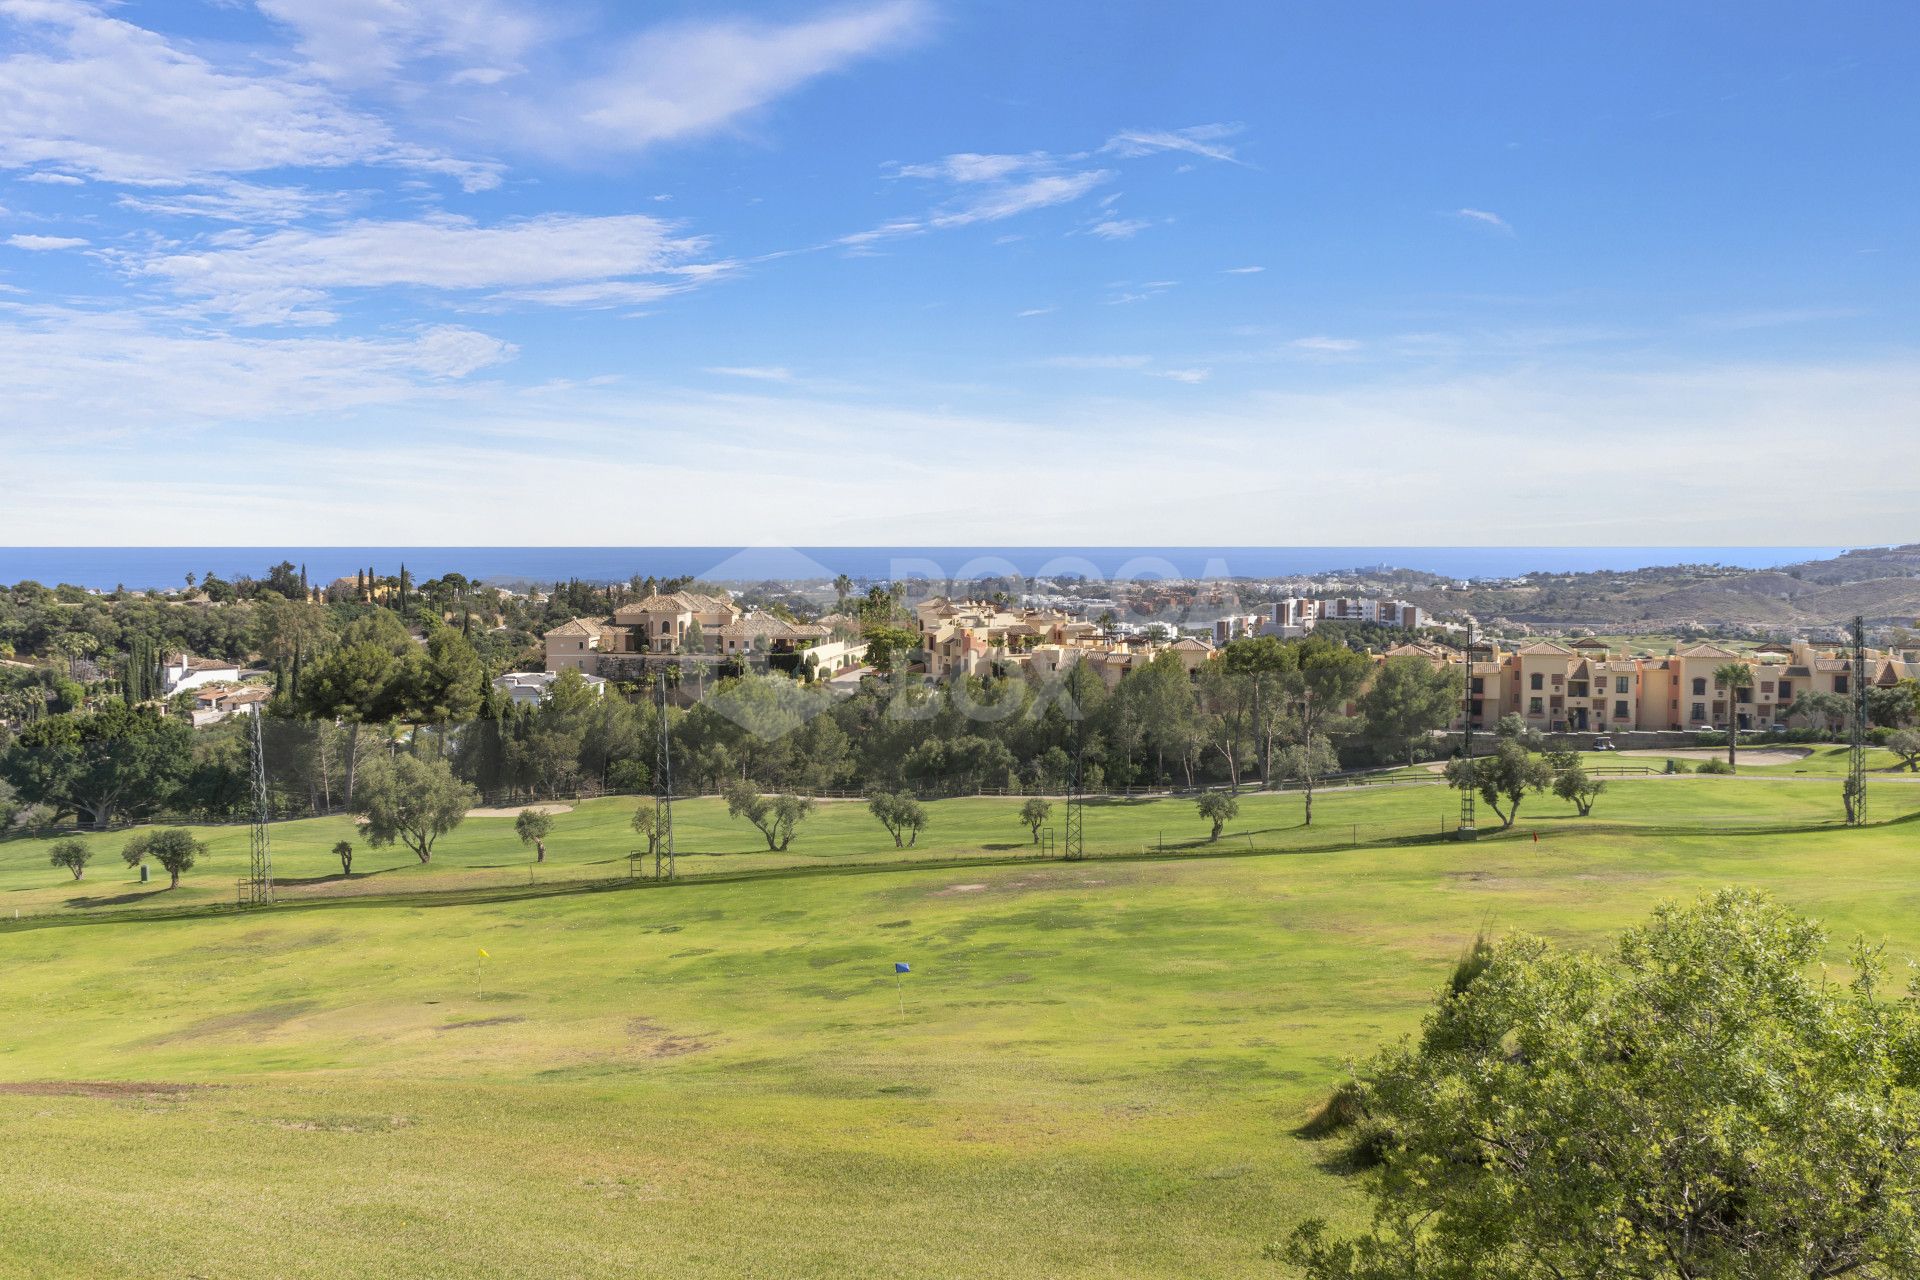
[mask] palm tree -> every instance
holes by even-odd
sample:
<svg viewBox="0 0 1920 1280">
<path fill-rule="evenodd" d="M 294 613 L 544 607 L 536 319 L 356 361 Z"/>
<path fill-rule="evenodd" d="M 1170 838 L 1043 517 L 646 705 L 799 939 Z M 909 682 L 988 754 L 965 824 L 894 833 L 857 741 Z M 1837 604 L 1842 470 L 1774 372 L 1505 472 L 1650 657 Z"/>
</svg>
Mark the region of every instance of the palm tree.
<svg viewBox="0 0 1920 1280">
<path fill-rule="evenodd" d="M 833 584 L 837 596 L 836 607 L 844 607 L 847 599 L 851 594 L 853 587 L 853 582 L 849 575 L 842 573 L 835 577 Z"/>
<path fill-rule="evenodd" d="M 1713 671 L 1713 681 L 1726 690 L 1728 711 L 1728 762 L 1730 769 L 1737 769 L 1738 727 L 1737 690 L 1748 686 L 1751 676 L 1750 669 L 1742 662 L 1726 662 Z"/>
</svg>

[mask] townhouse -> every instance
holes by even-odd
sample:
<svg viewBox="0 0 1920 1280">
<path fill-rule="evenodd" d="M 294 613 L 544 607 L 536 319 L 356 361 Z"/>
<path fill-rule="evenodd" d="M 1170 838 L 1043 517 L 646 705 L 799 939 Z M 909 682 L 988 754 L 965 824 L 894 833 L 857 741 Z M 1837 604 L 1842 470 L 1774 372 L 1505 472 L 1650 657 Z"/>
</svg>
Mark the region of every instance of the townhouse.
<svg viewBox="0 0 1920 1280">
<path fill-rule="evenodd" d="M 1398 645 L 1382 657 L 1418 656 L 1434 664 L 1466 667 L 1467 690 L 1457 730 L 1470 720 L 1475 729 L 1490 729 L 1506 714 L 1516 714 L 1541 731 L 1597 732 L 1715 729 L 1765 730 L 1786 721 L 1792 704 L 1804 694 L 1852 694 L 1853 666 L 1850 653 L 1802 642 L 1741 652 L 1711 642 L 1682 647 L 1662 656 L 1615 654 L 1599 641 L 1539 641 L 1504 650 L 1494 647 L 1476 649 L 1470 667 L 1461 651 L 1426 645 Z M 1866 667 L 1869 684 L 1885 687 L 1920 677 L 1920 652 L 1866 651 Z M 1730 691 L 1719 683 L 1714 673 L 1730 662 L 1747 668 L 1748 678 Z"/>
</svg>

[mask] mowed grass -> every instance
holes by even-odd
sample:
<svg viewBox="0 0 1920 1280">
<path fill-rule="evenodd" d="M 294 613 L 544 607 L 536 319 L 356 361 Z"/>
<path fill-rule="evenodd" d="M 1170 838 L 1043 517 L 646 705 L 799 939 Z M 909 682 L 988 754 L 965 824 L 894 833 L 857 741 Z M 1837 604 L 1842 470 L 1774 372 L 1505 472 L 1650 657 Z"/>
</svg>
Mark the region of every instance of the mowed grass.
<svg viewBox="0 0 1920 1280">
<path fill-rule="evenodd" d="M 1504 839 L 1262 854 L 860 870 L 488 900 L 345 898 L 252 913 L 91 919 L 83 910 L 0 934 L 0 1136 L 11 1165 L 0 1185 L 0 1274 L 47 1276 L 1274 1276 L 1261 1248 L 1310 1213 L 1356 1223 L 1365 1211 L 1332 1146 L 1293 1134 L 1354 1058 L 1411 1029 L 1476 930 L 1534 929 L 1569 943 L 1598 942 L 1661 900 L 1735 882 L 1769 888 L 1834 929 L 1836 964 L 1856 931 L 1920 954 L 1920 822 L 1910 817 L 1861 830 L 1673 834 L 1662 828 L 1754 806 L 1784 823 L 1818 808 L 1806 784 L 1687 779 L 1621 786 L 1608 800 L 1645 826 L 1579 824 L 1545 801 Z M 1322 798 L 1318 812 L 1426 814 L 1455 797 L 1441 788 L 1396 788 Z M 1003 801 L 940 805 L 948 836 L 1004 840 L 1015 825 Z M 1088 832 L 1136 840 L 1191 805 L 1094 808 Z M 589 818 L 611 829 L 621 813 L 590 806 L 561 819 L 554 855 L 592 859 Z M 1285 830 L 1292 797 L 1249 800 L 1242 825 Z M 694 817 L 685 828 L 721 838 L 725 819 Z M 1882 790 L 1876 815 L 1914 807 Z M 914 966 L 896 991 L 893 962 Z"/>
<path fill-rule="evenodd" d="M 347 816 L 275 823 L 270 830 L 280 900 L 512 889 L 652 874 L 651 860 L 628 861 L 641 842 L 630 829 L 634 798 L 585 801 L 555 818 L 545 863 L 535 866 L 510 817 L 471 817 L 436 845 L 431 863 L 422 864 L 403 847 L 370 848 Z M 1105 799 L 1087 805 L 1084 844 L 1091 856 L 1293 851 L 1427 839 L 1452 831 L 1458 820 L 1459 798 L 1430 772 L 1419 771 L 1386 785 L 1321 790 L 1315 800 L 1313 825 L 1304 824 L 1304 799 L 1297 793 L 1242 793 L 1239 815 L 1216 845 L 1190 799 Z M 728 817 L 722 800 L 705 798 L 675 804 L 678 874 L 693 877 L 858 864 L 1022 860 L 1041 852 L 1018 817 L 1019 799 L 963 798 L 929 803 L 930 825 L 911 848 L 898 849 L 860 801 L 822 801 L 785 851 L 770 851 L 754 827 Z M 81 835 L 95 856 L 81 881 L 48 863 L 51 838 L 0 840 L 0 923 L 50 914 L 101 914 L 230 906 L 251 858 L 248 826 L 198 827 L 210 853 L 172 890 L 158 867 L 144 885 L 119 857 L 127 832 Z M 1586 825 L 1743 827 L 1792 826 L 1840 822 L 1839 780 L 1799 780 L 1757 773 L 1740 777 L 1615 778 L 1589 820 L 1549 794 L 1528 797 L 1513 836 L 1552 836 Z M 1892 818 L 1920 811 L 1920 789 L 1901 774 L 1870 792 L 1873 818 Z M 330 849 L 341 839 L 355 844 L 354 873 L 345 877 Z M 1056 801 L 1051 822 L 1056 853 L 1064 846 L 1064 805 Z M 1481 827 L 1498 825 L 1482 804 Z"/>
</svg>

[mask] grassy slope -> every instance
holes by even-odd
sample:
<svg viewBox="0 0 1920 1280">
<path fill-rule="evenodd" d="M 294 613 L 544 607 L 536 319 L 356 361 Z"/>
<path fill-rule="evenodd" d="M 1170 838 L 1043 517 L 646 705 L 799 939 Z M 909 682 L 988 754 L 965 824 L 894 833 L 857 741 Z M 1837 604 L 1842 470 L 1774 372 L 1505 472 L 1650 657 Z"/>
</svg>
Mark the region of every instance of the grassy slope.
<svg viewBox="0 0 1920 1280">
<path fill-rule="evenodd" d="M 1596 830 L 1554 818 L 1547 838 L 1253 857 L 980 867 L 681 885 L 495 903 L 339 902 L 252 915 L 44 927 L 0 933 L 0 1138 L 14 1165 L 0 1186 L 0 1274 L 122 1275 L 1272 1275 L 1258 1249 L 1306 1212 L 1354 1213 L 1353 1193 L 1320 1166 L 1333 1152 L 1289 1136 L 1351 1057 L 1410 1027 L 1463 944 L 1484 924 L 1589 941 L 1638 917 L 1659 897 L 1731 882 L 1766 885 L 1847 935 L 1859 930 L 1920 952 L 1920 890 L 1908 872 L 1920 821 L 1856 831 L 1677 837 Z M 1691 779 L 1619 787 L 1618 805 L 1653 823 L 1722 813 L 1732 798 L 1791 816 L 1815 787 Z M 174 1094 L 7 1093 L 5 1083 L 108 1080 L 216 1086 Z M 957 802 L 938 811 L 955 840 L 969 822 L 999 839 L 1013 820 L 990 802 Z M 1433 788 L 1327 799 L 1424 813 L 1451 795 Z M 1102 810 L 1090 818 L 1135 837 L 1166 812 L 1147 806 Z M 902 1014 L 889 970 L 895 958 L 914 963 Z"/>
</svg>

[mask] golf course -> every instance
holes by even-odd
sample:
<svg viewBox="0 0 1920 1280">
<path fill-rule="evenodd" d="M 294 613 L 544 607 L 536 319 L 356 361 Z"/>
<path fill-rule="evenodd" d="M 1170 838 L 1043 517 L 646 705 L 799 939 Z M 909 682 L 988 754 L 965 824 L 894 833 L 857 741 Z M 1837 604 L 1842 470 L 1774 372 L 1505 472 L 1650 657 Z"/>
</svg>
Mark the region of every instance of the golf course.
<svg viewBox="0 0 1920 1280">
<path fill-rule="evenodd" d="M 1085 859 L 1040 858 L 1014 798 L 935 800 L 917 843 L 901 850 L 858 801 L 822 802 L 782 853 L 711 798 L 676 805 L 677 883 L 631 861 L 633 799 L 588 800 L 554 816 L 545 863 L 533 864 L 509 817 L 468 817 L 422 863 L 404 849 L 357 848 L 349 877 L 330 850 L 359 836 L 345 816 L 273 825 L 278 906 L 234 909 L 249 828 L 198 828 L 209 849 L 176 889 L 132 875 L 118 857 L 128 832 L 82 836 L 94 856 L 81 880 L 49 862 L 47 837 L 0 842 L 0 1140 L 12 1159 L 0 1186 L 0 1274 L 48 1276 L 1285 1276 L 1265 1248 L 1310 1214 L 1357 1226 L 1366 1212 L 1338 1145 L 1298 1133 L 1353 1060 L 1412 1030 L 1476 934 L 1529 930 L 1570 946 L 1597 944 L 1659 903 L 1730 884 L 1762 888 L 1827 926 L 1836 975 L 1856 935 L 1920 956 L 1920 783 L 1876 771 L 1864 828 L 1842 826 L 1838 775 L 1815 764 L 1723 776 L 1619 776 L 1585 819 L 1551 795 L 1529 795 L 1512 829 L 1454 842 L 1460 796 L 1429 775 L 1319 793 L 1308 828 L 1299 794 L 1247 794 L 1217 843 L 1189 797 L 1098 801 L 1086 806 Z"/>
</svg>

